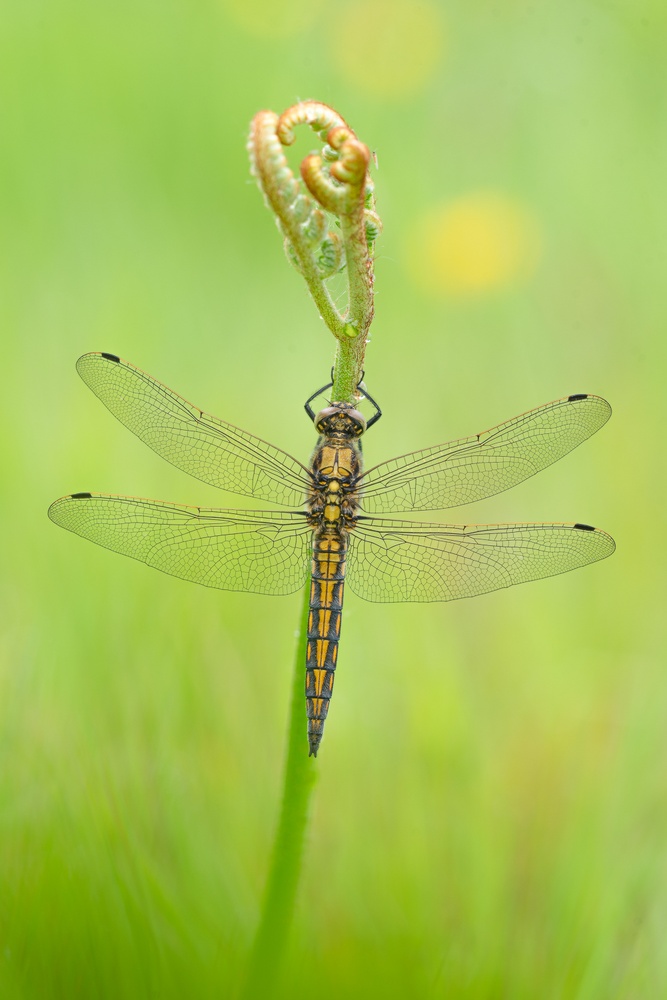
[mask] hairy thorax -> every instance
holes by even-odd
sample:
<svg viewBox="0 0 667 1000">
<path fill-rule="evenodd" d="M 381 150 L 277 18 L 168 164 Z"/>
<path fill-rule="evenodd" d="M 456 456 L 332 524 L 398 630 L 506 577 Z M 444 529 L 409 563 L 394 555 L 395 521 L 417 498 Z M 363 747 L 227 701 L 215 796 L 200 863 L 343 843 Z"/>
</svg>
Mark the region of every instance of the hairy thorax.
<svg viewBox="0 0 667 1000">
<path fill-rule="evenodd" d="M 347 434 L 334 434 L 320 439 L 313 455 L 311 465 L 313 480 L 307 502 L 312 525 L 335 533 L 353 529 L 358 507 L 358 479 L 361 472 L 361 455 L 357 441 L 351 441 Z"/>
</svg>

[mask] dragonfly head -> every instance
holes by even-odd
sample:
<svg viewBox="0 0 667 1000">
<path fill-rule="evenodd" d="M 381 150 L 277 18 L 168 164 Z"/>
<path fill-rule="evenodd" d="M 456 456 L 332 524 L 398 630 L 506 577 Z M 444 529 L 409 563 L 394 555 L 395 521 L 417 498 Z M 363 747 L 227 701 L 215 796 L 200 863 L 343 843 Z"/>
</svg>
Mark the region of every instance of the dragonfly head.
<svg viewBox="0 0 667 1000">
<path fill-rule="evenodd" d="M 358 438 L 366 429 L 366 421 L 364 417 L 352 404 L 345 402 L 335 402 L 318 413 L 315 419 L 315 425 L 317 432 L 324 435 L 343 434 Z"/>
</svg>

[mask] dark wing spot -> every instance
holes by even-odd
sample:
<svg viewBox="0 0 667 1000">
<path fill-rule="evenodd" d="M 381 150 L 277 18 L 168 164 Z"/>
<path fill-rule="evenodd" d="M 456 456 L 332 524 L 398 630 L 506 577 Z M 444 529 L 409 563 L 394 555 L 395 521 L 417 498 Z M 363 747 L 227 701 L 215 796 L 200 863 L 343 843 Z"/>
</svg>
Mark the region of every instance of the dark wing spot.
<svg viewBox="0 0 667 1000">
<path fill-rule="evenodd" d="M 597 530 L 592 526 L 586 524 L 580 523 L 575 523 L 573 527 L 578 530 L 591 531 Z"/>
<path fill-rule="evenodd" d="M 92 498 L 92 494 L 88 492 L 81 492 L 70 495 L 70 499 L 85 499 Z"/>
<path fill-rule="evenodd" d="M 569 396 L 568 399 L 570 401 L 575 401 L 584 399 L 588 398 L 588 394 L 583 394 L 579 393 L 581 394 L 574 394 Z"/>
<path fill-rule="evenodd" d="M 116 355 L 104 352 L 101 352 L 101 356 L 106 359 L 112 361 L 116 363 L 120 363 L 120 358 Z"/>
</svg>

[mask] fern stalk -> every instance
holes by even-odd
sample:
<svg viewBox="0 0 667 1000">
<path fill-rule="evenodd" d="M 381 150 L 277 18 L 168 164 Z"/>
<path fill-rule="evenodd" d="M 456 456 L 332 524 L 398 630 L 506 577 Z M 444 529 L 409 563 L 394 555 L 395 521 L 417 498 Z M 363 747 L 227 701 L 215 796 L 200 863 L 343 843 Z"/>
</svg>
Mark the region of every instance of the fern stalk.
<svg viewBox="0 0 667 1000">
<path fill-rule="evenodd" d="M 276 986 L 286 950 L 301 870 L 311 799 L 317 776 L 315 756 L 309 758 L 304 720 L 304 672 L 310 587 L 310 579 L 305 591 L 295 654 L 283 790 L 280 815 L 274 842 L 259 924 L 249 958 L 246 980 L 242 994 L 243 1000 L 254 1000 L 259 997 L 269 998 Z"/>
<path fill-rule="evenodd" d="M 305 101 L 279 115 L 263 110 L 254 117 L 248 142 L 252 171 L 283 235 L 287 257 L 303 277 L 322 319 L 337 341 L 332 400 L 356 403 L 373 311 L 373 244 L 382 226 L 375 212 L 373 187 L 368 174 L 371 153 L 334 109 L 317 102 Z M 307 755 L 304 703 L 304 680 L 310 588 L 306 587 L 295 660 L 282 801 L 259 924 L 251 951 L 242 998 L 268 1000 L 276 991 L 291 926 L 304 851 L 311 798 L 316 778 L 316 758 Z M 298 179 L 290 168 L 283 149 L 295 140 L 294 127 L 307 123 L 321 140 L 323 148 L 304 157 Z M 348 304 L 342 313 L 335 305 L 326 280 L 343 271 L 347 277 Z"/>
</svg>

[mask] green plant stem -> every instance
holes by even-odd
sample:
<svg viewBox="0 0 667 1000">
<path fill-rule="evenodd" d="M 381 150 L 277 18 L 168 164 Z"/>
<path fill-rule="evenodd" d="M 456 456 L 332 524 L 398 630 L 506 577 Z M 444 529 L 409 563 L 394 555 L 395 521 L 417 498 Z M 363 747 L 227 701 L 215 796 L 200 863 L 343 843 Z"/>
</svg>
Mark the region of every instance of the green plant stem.
<svg viewBox="0 0 667 1000">
<path fill-rule="evenodd" d="M 323 320 L 336 337 L 340 338 L 344 336 L 345 323 L 332 301 L 331 296 L 312 256 L 312 249 L 304 234 L 301 226 L 289 215 L 284 213 L 279 216 L 283 233 L 287 238 L 299 263 L 300 271 L 306 282 L 311 295 Z"/>
<path fill-rule="evenodd" d="M 346 342 L 339 341 L 337 347 L 333 368 L 334 376 L 331 397 L 332 401 L 344 401 L 352 403 L 357 403 L 355 391 L 361 379 L 364 352 L 362 348 L 365 344 L 357 337 Z"/>
<path fill-rule="evenodd" d="M 279 978 L 280 966 L 285 955 L 302 864 L 310 802 L 316 779 L 315 757 L 308 757 L 304 702 L 304 679 L 310 588 L 310 578 L 305 591 L 296 649 L 281 811 L 273 847 L 260 920 L 249 958 L 242 1000 L 268 999 L 275 991 Z"/>
<path fill-rule="evenodd" d="M 341 229 L 347 264 L 349 307 L 344 335 L 339 335 L 334 370 L 333 400 L 355 403 L 357 387 L 362 377 L 363 365 L 369 330 L 373 316 L 373 278 L 365 230 L 363 205 L 360 201 L 356 211 L 341 216 Z"/>
</svg>

